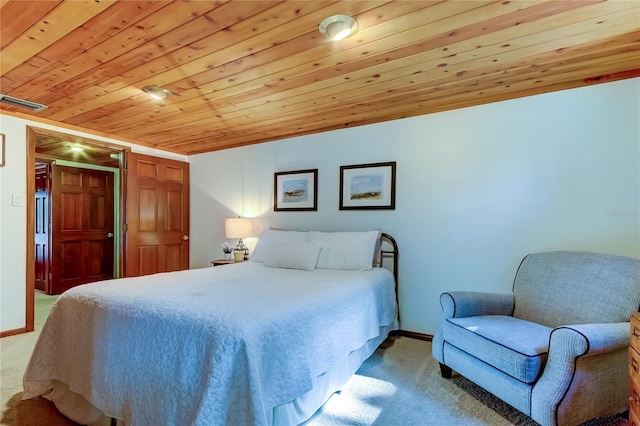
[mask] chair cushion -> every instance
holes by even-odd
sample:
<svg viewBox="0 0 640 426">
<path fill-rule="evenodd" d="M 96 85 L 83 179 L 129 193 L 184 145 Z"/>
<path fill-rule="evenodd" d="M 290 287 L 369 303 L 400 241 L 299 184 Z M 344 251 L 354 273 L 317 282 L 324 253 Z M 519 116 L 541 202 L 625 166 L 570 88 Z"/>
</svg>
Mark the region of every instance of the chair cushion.
<svg viewBox="0 0 640 426">
<path fill-rule="evenodd" d="M 443 330 L 444 340 L 474 357 L 498 369 L 516 379 L 526 383 L 532 383 L 537 380 L 543 369 L 546 362 L 550 335 L 553 328 L 509 316 L 495 315 L 478 316 L 446 319 Z"/>
</svg>

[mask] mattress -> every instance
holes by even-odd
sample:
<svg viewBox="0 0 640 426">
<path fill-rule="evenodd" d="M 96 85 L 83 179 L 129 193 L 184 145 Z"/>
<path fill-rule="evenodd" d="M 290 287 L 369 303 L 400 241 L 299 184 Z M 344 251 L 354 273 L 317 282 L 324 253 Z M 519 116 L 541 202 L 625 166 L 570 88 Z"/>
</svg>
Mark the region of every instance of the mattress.
<svg viewBox="0 0 640 426">
<path fill-rule="evenodd" d="M 57 384 L 80 396 L 105 416 L 120 419 L 125 425 L 164 424 L 244 424 L 264 425 L 273 423 L 281 407 L 312 393 L 320 377 L 344 363 L 349 355 L 381 339 L 381 335 L 396 325 L 396 307 L 393 276 L 386 269 L 378 268 L 368 271 L 347 271 L 325 270 L 304 271 L 267 267 L 258 263 L 246 263 L 100 282 L 76 287 L 63 294 L 54 307 L 42 331 L 24 376 L 24 399 L 48 393 Z"/>
</svg>

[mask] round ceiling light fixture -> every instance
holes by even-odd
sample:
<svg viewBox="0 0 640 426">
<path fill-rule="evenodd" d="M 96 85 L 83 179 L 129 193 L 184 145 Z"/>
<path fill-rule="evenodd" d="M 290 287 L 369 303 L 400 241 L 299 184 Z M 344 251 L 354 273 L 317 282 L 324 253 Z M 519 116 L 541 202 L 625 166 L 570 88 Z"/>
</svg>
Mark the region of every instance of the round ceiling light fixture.
<svg viewBox="0 0 640 426">
<path fill-rule="evenodd" d="M 353 17 L 345 15 L 333 15 L 323 20 L 319 26 L 319 31 L 326 37 L 334 41 L 337 41 L 349 37 L 358 31 L 358 22 Z"/>
<path fill-rule="evenodd" d="M 147 86 L 141 87 L 143 91 L 155 99 L 161 100 L 166 98 L 172 95 L 172 92 L 159 86 L 155 85 L 149 85 Z"/>
</svg>

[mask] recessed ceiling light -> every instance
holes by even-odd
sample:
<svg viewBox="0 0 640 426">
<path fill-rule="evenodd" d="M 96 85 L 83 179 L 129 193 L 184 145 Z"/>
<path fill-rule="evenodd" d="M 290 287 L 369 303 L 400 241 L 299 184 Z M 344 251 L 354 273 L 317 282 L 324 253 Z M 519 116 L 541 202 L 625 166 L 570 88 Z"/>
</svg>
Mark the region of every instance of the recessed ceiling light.
<svg viewBox="0 0 640 426">
<path fill-rule="evenodd" d="M 71 147 L 71 151 L 77 152 L 81 152 L 84 151 L 84 148 L 80 146 L 79 146 L 76 145 Z"/>
<path fill-rule="evenodd" d="M 342 40 L 356 33 L 358 29 L 358 22 L 353 18 L 346 15 L 333 15 L 323 20 L 319 26 L 319 31 L 326 37 L 334 41 Z"/>
<path fill-rule="evenodd" d="M 148 94 L 152 97 L 156 99 L 161 100 L 166 98 L 172 95 L 172 92 L 159 86 L 155 85 L 149 85 L 147 86 L 141 87 L 143 91 Z"/>
</svg>

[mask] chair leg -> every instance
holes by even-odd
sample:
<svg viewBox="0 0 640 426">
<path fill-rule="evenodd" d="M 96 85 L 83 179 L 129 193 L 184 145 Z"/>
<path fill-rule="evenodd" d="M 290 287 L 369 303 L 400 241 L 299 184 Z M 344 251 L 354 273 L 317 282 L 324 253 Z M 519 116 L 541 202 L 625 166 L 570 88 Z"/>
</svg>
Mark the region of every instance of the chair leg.
<svg viewBox="0 0 640 426">
<path fill-rule="evenodd" d="M 447 379 L 451 379 L 452 375 L 452 369 L 449 367 L 439 362 L 441 374 L 442 377 Z"/>
</svg>

